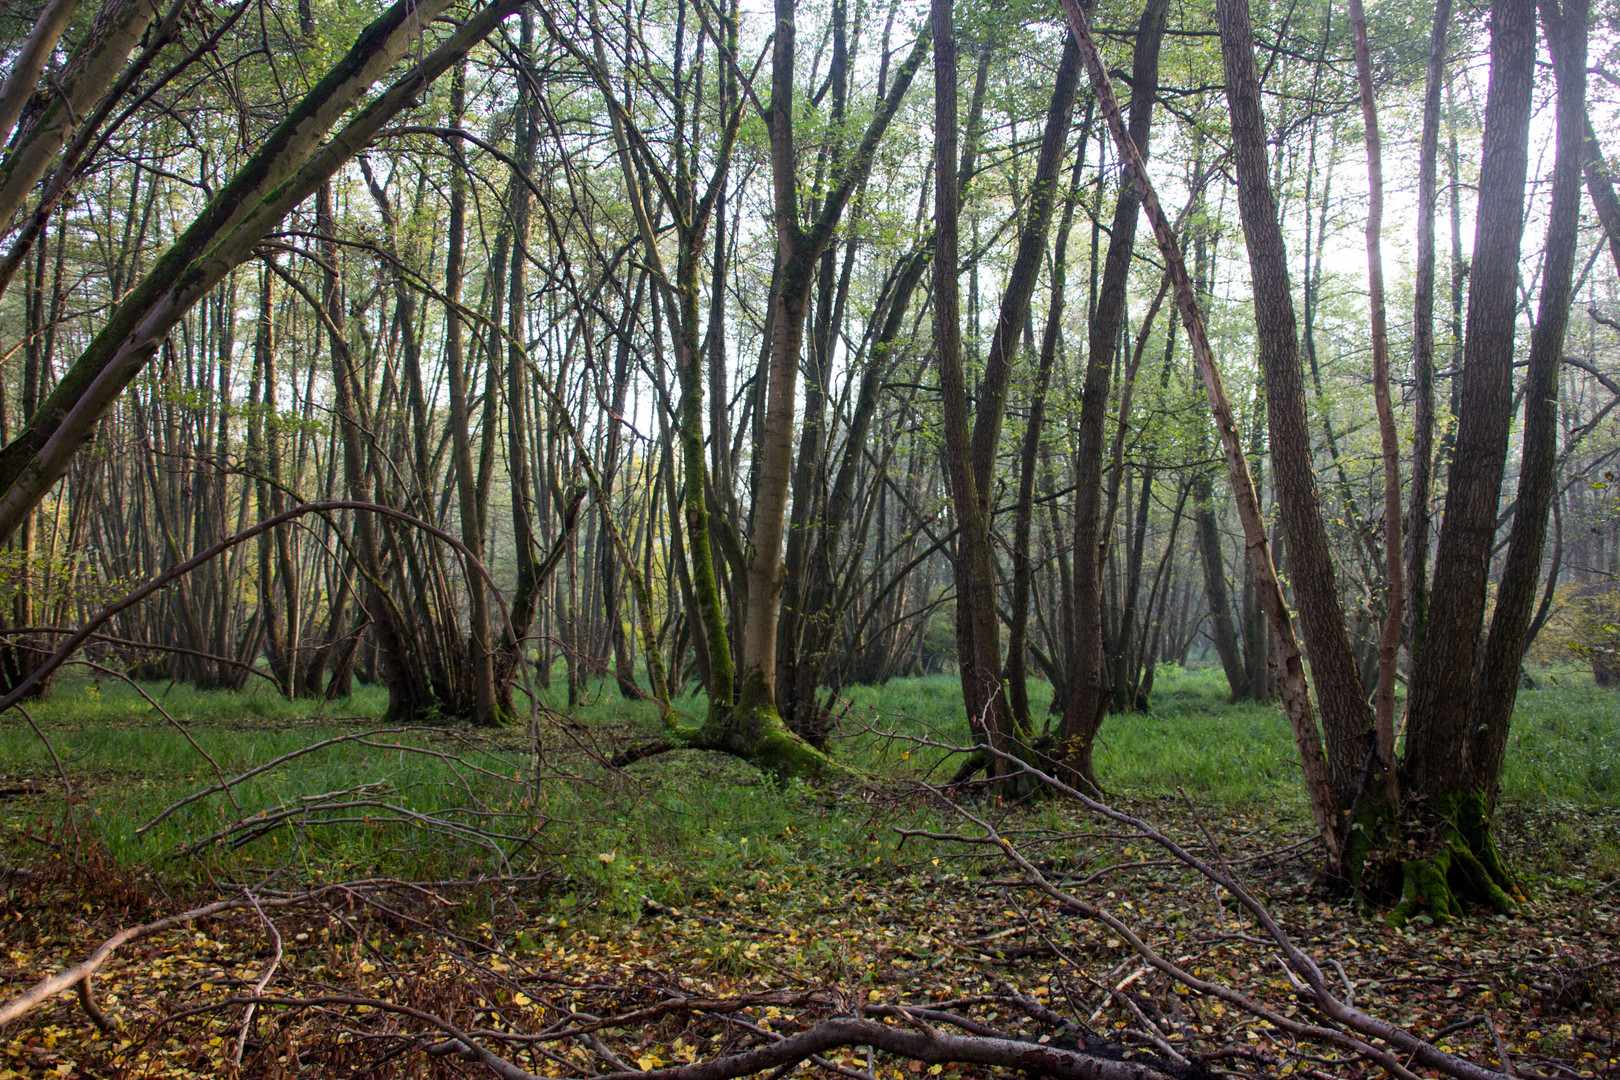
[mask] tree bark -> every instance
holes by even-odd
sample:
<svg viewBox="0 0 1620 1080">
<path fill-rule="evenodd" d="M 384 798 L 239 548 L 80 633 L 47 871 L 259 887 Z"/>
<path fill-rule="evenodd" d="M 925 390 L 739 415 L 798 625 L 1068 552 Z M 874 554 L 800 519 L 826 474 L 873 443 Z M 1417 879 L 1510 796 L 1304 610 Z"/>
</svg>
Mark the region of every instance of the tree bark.
<svg viewBox="0 0 1620 1080">
<path fill-rule="evenodd" d="M 1014 733 L 1011 711 L 1001 679 L 998 626 L 994 612 L 993 571 L 988 542 L 988 527 L 973 465 L 960 327 L 959 250 L 959 177 L 949 164 L 957 160 L 958 135 L 956 42 L 953 0 L 933 0 L 931 11 L 935 74 L 934 133 L 935 187 L 934 346 L 943 407 L 947 466 L 957 527 L 956 580 L 958 663 L 968 721 L 976 737 L 986 740 L 992 749 L 1010 752 Z M 992 776 L 1006 771 L 991 765 Z"/>
<path fill-rule="evenodd" d="M 1126 294 L 1142 197 L 1127 177 L 1123 180 L 1116 205 L 1095 313 L 1091 323 L 1080 418 L 1076 474 L 1074 570 L 1074 651 L 1059 747 L 1068 774 L 1098 788 L 1092 757 L 1094 740 L 1108 708 L 1108 674 L 1104 665 L 1105 649 L 1102 608 L 1102 520 L 1104 436 L 1112 371 L 1126 312 Z M 1150 149 L 1153 107 L 1157 95 L 1159 54 L 1168 10 L 1167 0 L 1148 0 L 1139 21 L 1134 52 L 1128 138 L 1143 163 Z"/>
<path fill-rule="evenodd" d="M 927 35 L 920 35 L 878 106 L 857 148 L 840 163 L 814 222 L 807 228 L 799 221 L 798 177 L 793 122 L 796 0 L 777 0 L 771 97 L 767 111 L 776 227 L 776 279 L 771 302 L 771 334 L 759 441 L 755 452 L 758 468 L 747 564 L 747 606 L 743 628 L 737 710 L 760 714 L 762 723 L 777 725 L 775 676 L 783 543 L 793 460 L 795 395 L 809 289 L 819 256 L 829 243 L 853 189 L 869 171 L 875 150 L 927 51 Z"/>
<path fill-rule="evenodd" d="M 1561 14 L 1555 0 L 1542 3 L 1543 20 L 1554 60 L 1557 89 L 1557 123 L 1552 192 L 1537 319 L 1533 332 L 1524 396 L 1523 442 L 1516 505 L 1506 559 L 1477 676 L 1466 771 L 1468 786 L 1484 793 L 1487 805 L 1494 807 L 1530 622 L 1540 581 L 1547 520 L 1556 485 L 1558 389 L 1579 241 L 1581 163 L 1585 131 L 1587 23 L 1586 0 L 1563 0 Z"/>
<path fill-rule="evenodd" d="M 1536 42 L 1534 0 L 1495 0 L 1492 10 L 1491 65 L 1473 259 L 1470 278 L 1457 430 L 1438 548 L 1429 620 L 1410 690 L 1408 731 L 1402 782 L 1416 796 L 1437 796 L 1465 783 L 1466 753 L 1482 622 L 1486 611 L 1488 573 L 1512 416 L 1511 376 Z"/>
<path fill-rule="evenodd" d="M 1247 0 L 1219 0 L 1217 5 L 1238 184 L 1238 200 L 1249 252 L 1260 359 L 1265 378 L 1273 476 L 1289 558 L 1290 575 L 1321 706 L 1324 740 L 1335 804 L 1341 811 L 1353 804 L 1373 736 L 1373 717 L 1364 700 L 1360 675 L 1346 629 L 1318 494 L 1286 253 L 1269 175 L 1267 143 Z"/>
<path fill-rule="evenodd" d="M 1604 230 L 1616 268 L 1620 271 L 1620 201 L 1613 187 L 1613 174 L 1588 116 L 1583 118 L 1584 130 L 1583 153 L 1583 170 L 1590 199 Z"/>
<path fill-rule="evenodd" d="M 1435 215 L 1437 207 L 1437 176 L 1441 94 L 1445 73 L 1445 52 L 1452 0 L 1437 0 L 1427 72 L 1419 156 L 1418 212 L 1413 325 L 1414 430 L 1405 548 L 1406 613 L 1408 646 L 1414 662 L 1423 636 L 1428 600 L 1428 561 L 1431 519 L 1430 504 L 1435 453 L 1434 366 Z"/>
<path fill-rule="evenodd" d="M 1367 151 L 1369 195 L 1366 229 L 1371 333 L 1373 354 L 1373 386 L 1384 473 L 1385 574 L 1385 607 L 1378 649 L 1378 669 L 1375 702 L 1377 768 L 1385 780 L 1385 793 L 1392 807 L 1398 805 L 1398 778 L 1395 768 L 1394 697 L 1398 651 L 1403 634 L 1404 572 L 1401 532 L 1402 521 L 1400 448 L 1389 390 L 1389 355 L 1381 248 L 1383 197 L 1381 150 L 1366 20 L 1361 0 L 1350 0 L 1350 12 L 1355 38 L 1355 53 Z"/>
</svg>

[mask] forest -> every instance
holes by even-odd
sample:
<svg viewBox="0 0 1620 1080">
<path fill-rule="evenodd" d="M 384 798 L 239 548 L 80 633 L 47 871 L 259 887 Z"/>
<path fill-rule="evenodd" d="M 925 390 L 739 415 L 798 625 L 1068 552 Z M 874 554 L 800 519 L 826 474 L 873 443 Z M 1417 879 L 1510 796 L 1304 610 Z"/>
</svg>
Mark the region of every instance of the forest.
<svg viewBox="0 0 1620 1080">
<path fill-rule="evenodd" d="M 562 1077 L 667 1080 L 1044 1076 L 1067 1080 L 1620 1078 L 1620 80 L 1620 5 L 1613 0 L 770 0 L 12 0 L 0 22 L 0 1078 Z"/>
</svg>

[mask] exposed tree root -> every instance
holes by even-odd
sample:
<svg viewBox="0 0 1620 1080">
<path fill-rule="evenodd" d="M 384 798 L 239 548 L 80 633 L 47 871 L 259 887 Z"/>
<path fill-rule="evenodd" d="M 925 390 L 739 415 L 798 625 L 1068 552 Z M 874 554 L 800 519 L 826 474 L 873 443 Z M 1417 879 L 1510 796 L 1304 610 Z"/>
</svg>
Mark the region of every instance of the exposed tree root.
<svg viewBox="0 0 1620 1080">
<path fill-rule="evenodd" d="M 1458 792 L 1431 799 L 1424 815 L 1433 819 L 1432 838 L 1423 856 L 1401 862 L 1401 898 L 1389 916 L 1390 923 L 1397 926 L 1422 913 L 1441 924 L 1464 915 L 1466 903 L 1485 905 L 1498 914 L 1512 914 L 1522 896 L 1499 856 L 1482 792 Z"/>
<path fill-rule="evenodd" d="M 611 761 L 615 768 L 623 768 L 638 761 L 680 749 L 705 750 L 731 754 L 779 780 L 795 779 L 820 780 L 832 779 L 861 780 L 861 774 L 811 745 L 788 728 L 774 708 L 766 706 L 740 706 L 726 714 L 712 716 L 697 729 L 668 723 L 663 738 L 623 751 Z"/>
</svg>

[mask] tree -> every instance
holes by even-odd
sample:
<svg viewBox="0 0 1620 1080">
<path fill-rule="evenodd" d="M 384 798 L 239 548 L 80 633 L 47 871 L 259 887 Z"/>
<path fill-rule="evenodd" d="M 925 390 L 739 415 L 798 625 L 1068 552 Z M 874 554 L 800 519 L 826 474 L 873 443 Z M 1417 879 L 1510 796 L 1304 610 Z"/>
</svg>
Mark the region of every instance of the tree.
<svg viewBox="0 0 1620 1080">
<path fill-rule="evenodd" d="M 1510 195 L 1522 199 L 1527 159 L 1527 113 L 1535 40 L 1534 9 L 1493 10 L 1493 74 L 1487 110 L 1486 148 L 1462 379 L 1464 403 L 1436 562 L 1434 597 L 1420 665 L 1414 675 L 1403 780 L 1422 803 L 1418 814 L 1434 833 L 1434 855 L 1403 863 L 1403 912 L 1423 907 L 1442 916 L 1458 911 L 1458 897 L 1482 900 L 1501 910 L 1511 906 L 1512 880 L 1496 853 L 1490 824 L 1541 566 L 1556 452 L 1557 370 L 1562 361 L 1578 235 L 1580 170 L 1584 135 L 1586 11 L 1581 0 L 1543 9 L 1554 60 L 1558 99 L 1553 191 L 1538 318 L 1531 341 L 1522 463 L 1509 549 L 1482 650 L 1474 656 L 1485 624 L 1484 584 L 1491 535 L 1479 535 L 1482 500 L 1498 501 L 1511 416 L 1512 292 L 1517 287 L 1517 204 L 1509 217 Z M 1467 661 L 1458 702 L 1439 696 L 1458 682 L 1442 665 Z M 1488 239 L 1488 224 L 1512 234 Z"/>
<path fill-rule="evenodd" d="M 92 435 L 98 422 L 155 353 L 166 333 L 233 268 L 245 261 L 270 230 L 358 152 L 421 91 L 518 8 L 520 0 L 503 0 L 481 9 L 351 119 L 322 146 L 322 138 L 359 100 L 362 94 L 412 49 L 422 27 L 449 5 L 443 0 L 429 0 L 428 5 L 396 3 L 366 29 L 347 53 L 275 129 L 248 163 L 212 198 L 203 213 L 185 229 L 144 279 L 132 290 L 31 419 L 0 454 L 0 537 L 10 537 L 66 471 L 76 450 Z"/>
<path fill-rule="evenodd" d="M 1080 417 L 1076 480 L 1074 659 L 1059 748 L 1069 770 L 1094 788 L 1098 786 L 1092 759 L 1094 741 L 1110 702 L 1109 672 L 1105 669 L 1102 600 L 1104 541 L 1102 526 L 1104 431 L 1110 384 L 1125 315 L 1125 292 L 1133 256 L 1136 224 L 1140 213 L 1139 193 L 1128 179 L 1123 179 L 1116 204 L 1095 316 L 1091 324 Z M 1159 51 L 1169 5 L 1156 0 L 1145 5 L 1136 33 L 1128 136 L 1144 163 L 1149 150 L 1153 108 L 1159 81 Z"/>
<path fill-rule="evenodd" d="M 1251 23 L 1246 0 L 1223 0 L 1217 6 L 1230 115 L 1239 204 L 1250 263 L 1260 361 L 1264 373 L 1274 479 L 1304 639 L 1310 652 L 1313 681 L 1319 698 L 1332 799 L 1337 808 L 1348 808 L 1356 801 L 1373 747 L 1373 718 L 1363 696 L 1361 680 L 1347 631 L 1318 493 L 1286 254 L 1270 173 Z"/>
</svg>

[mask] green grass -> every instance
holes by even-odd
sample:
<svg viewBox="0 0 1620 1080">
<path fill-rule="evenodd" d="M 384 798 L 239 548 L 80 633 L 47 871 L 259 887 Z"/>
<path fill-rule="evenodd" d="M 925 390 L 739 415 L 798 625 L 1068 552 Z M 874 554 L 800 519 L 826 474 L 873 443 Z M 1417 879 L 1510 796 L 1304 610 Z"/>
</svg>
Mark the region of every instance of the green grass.
<svg viewBox="0 0 1620 1080">
<path fill-rule="evenodd" d="M 924 801 L 903 796 L 870 805 L 854 795 L 771 781 L 737 760 L 700 752 L 673 753 L 634 766 L 630 780 L 607 772 L 589 756 L 657 733 L 651 707 L 622 700 L 611 680 L 593 685 L 579 708 L 545 731 L 543 779 L 534 782 L 526 732 L 519 726 L 488 735 L 440 730 L 385 735 L 392 749 L 341 741 L 235 787 L 235 805 L 218 793 L 196 801 L 142 835 L 137 829 L 177 799 L 242 772 L 310 744 L 379 727 L 386 695 L 369 687 L 347 702 L 290 703 L 267 691 L 232 694 L 144 683 L 186 731 L 180 732 L 131 689 L 111 680 L 73 679 L 31 709 L 84 800 L 79 812 L 113 859 L 175 879 L 245 880 L 275 869 L 303 877 L 384 874 L 438 877 L 562 867 L 558 904 L 628 912 L 646 895 L 674 907 L 761 879 L 830 889 L 841 875 L 873 873 L 919 855 L 904 850 L 891 826 L 933 817 Z M 1269 809 L 1303 821 L 1307 816 L 1289 727 L 1278 708 L 1229 704 L 1220 672 L 1160 669 L 1151 713 L 1111 716 L 1102 731 L 1095 760 L 1110 792 L 1149 800 L 1184 789 L 1197 804 L 1225 809 Z M 1597 689 L 1576 669 L 1549 669 L 1520 697 L 1502 790 L 1508 804 L 1620 805 L 1620 696 Z M 858 767 L 891 777 L 948 775 L 954 765 L 924 740 L 957 745 L 969 740 L 955 676 L 938 676 L 852 689 L 834 753 Z M 0 720 L 0 770 L 9 785 L 26 778 L 43 793 L 0 801 L 0 839 L 9 847 L 37 852 L 40 840 L 64 841 L 55 764 L 20 714 Z M 217 846 L 177 859 L 176 850 L 236 821 L 371 784 L 359 797 L 437 818 L 424 824 L 379 806 L 313 812 L 238 849 Z M 483 842 L 456 832 L 454 823 L 477 821 L 509 838 Z M 676 703 L 694 721 L 705 709 L 700 695 Z M 1034 683 L 1036 716 L 1044 718 L 1050 688 Z M 545 696 L 553 710 L 562 703 L 560 680 Z"/>
<path fill-rule="evenodd" d="M 1589 668 L 1571 665 L 1554 665 L 1533 670 L 1537 688 L 1519 691 L 1507 748 L 1501 794 L 1505 801 L 1529 803 L 1556 802 L 1589 807 L 1620 808 L 1620 693 L 1594 685 Z"/>
<path fill-rule="evenodd" d="M 1188 671 L 1173 667 L 1158 669 L 1150 712 L 1109 716 L 1101 729 L 1095 759 L 1100 778 L 1109 790 L 1144 795 L 1172 793 L 1181 785 L 1195 799 L 1229 805 L 1297 799 L 1303 808 L 1291 733 L 1279 709 L 1245 703 L 1230 706 L 1223 676 L 1216 670 Z M 856 704 L 851 716 L 901 736 L 935 733 L 939 740 L 959 744 L 969 741 L 960 701 L 960 683 L 954 675 L 892 681 L 884 687 L 852 687 L 848 695 Z M 1052 687 L 1042 681 L 1030 684 L 1032 712 L 1038 726 L 1046 722 Z M 868 767 L 886 763 L 876 750 L 881 741 L 870 738 L 851 755 L 855 763 Z M 938 756 L 920 755 L 930 763 Z"/>
</svg>

